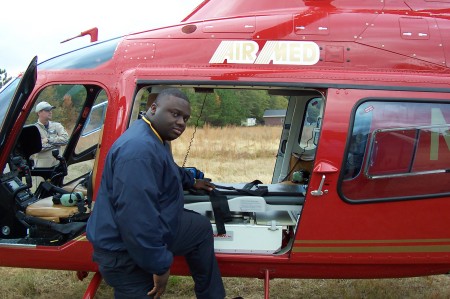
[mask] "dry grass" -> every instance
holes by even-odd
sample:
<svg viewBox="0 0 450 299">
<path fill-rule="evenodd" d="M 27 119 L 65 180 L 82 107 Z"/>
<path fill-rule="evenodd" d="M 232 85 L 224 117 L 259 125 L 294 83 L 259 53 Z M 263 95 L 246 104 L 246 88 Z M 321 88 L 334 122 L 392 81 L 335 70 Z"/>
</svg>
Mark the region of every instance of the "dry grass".
<svg viewBox="0 0 450 299">
<path fill-rule="evenodd" d="M 445 275 L 396 279 L 373 279 L 355 280 L 333 279 L 329 280 L 319 279 L 276 279 L 270 281 L 270 299 L 324 298 L 407 298 L 416 299 L 429 298 L 440 299 L 450 298 L 450 277 Z M 65 271 L 39 270 L 7 268 L 0 268 L 2 279 L 0 283 L 0 299 L 10 299 L 33 298 L 37 299 L 52 298 L 82 298 L 89 281 L 93 274 L 83 281 L 78 281 L 73 272 Z M 229 298 L 240 295 L 247 299 L 259 299 L 264 297 L 264 285 L 262 280 L 247 278 L 224 278 L 225 287 Z M 169 299 L 194 299 L 192 278 L 186 277 L 172 276 L 169 282 L 169 286 L 164 298 Z M 111 288 L 102 282 L 95 299 L 106 299 L 113 298 L 113 293 Z"/>
<path fill-rule="evenodd" d="M 187 161 L 186 166 L 195 166 L 205 172 L 206 176 L 217 182 L 247 182 L 258 179 L 268 184 L 271 180 L 281 128 L 258 127 L 242 128 L 207 128 L 197 130 Z M 318 279 L 275 279 L 270 282 L 270 297 L 274 299 L 320 298 L 450 298 L 450 277 L 446 275 L 424 277 L 396 279 L 351 280 L 335 279 L 328 280 Z M 76 279 L 75 273 L 67 271 L 59 271 L 9 268 L 0 268 L 0 299 L 33 298 L 39 299 L 48 298 L 81 298 L 93 274 L 81 282 Z M 263 280 L 247 278 L 224 278 L 225 286 L 229 297 L 242 296 L 246 299 L 261 299 L 264 294 Z M 193 298 L 193 283 L 190 277 L 171 276 L 165 299 L 184 298 Z M 173 143 L 174 156 L 178 164 L 182 164 L 194 129 L 189 129 L 181 138 Z M 102 283 L 95 299 L 105 299 L 113 297 L 111 288 Z"/>
<path fill-rule="evenodd" d="M 229 127 L 221 128 L 205 127 L 196 131 L 188 156 L 185 166 L 194 166 L 203 171 L 207 177 L 217 182 L 248 182 L 258 179 L 265 183 L 270 183 L 272 177 L 281 131 L 281 127 Z M 172 146 L 175 159 L 179 165 L 182 165 L 194 132 L 194 128 L 188 128 L 184 134 L 178 139 L 173 142 Z"/>
</svg>

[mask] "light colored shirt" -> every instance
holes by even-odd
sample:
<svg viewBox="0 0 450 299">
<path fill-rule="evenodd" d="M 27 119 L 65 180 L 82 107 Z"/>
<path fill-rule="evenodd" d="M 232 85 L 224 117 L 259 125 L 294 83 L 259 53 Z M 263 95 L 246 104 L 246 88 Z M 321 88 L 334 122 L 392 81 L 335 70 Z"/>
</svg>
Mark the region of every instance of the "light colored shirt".
<svg viewBox="0 0 450 299">
<path fill-rule="evenodd" d="M 68 133 L 60 123 L 50 121 L 47 127 L 38 120 L 35 125 L 39 130 L 41 136 L 42 144 L 42 150 L 35 155 L 35 167 L 48 167 L 55 166 L 58 162 L 52 155 L 52 149 L 59 149 L 60 151 L 61 146 L 68 144 L 69 137 Z M 48 142 L 44 142 L 46 138 Z"/>
</svg>

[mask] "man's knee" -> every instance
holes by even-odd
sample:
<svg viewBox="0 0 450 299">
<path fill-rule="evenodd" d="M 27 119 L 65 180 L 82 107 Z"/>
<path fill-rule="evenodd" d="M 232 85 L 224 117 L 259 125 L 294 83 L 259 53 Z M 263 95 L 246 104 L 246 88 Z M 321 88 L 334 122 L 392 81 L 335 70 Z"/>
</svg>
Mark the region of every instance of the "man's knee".
<svg viewBox="0 0 450 299">
<path fill-rule="evenodd" d="M 124 298 L 151 298 L 146 295 L 153 287 L 153 276 L 137 266 L 131 257 L 127 252 L 110 252 L 102 250 L 94 250 L 93 259 L 99 266 L 99 270 L 102 275 L 105 282 L 115 289 L 115 299 Z"/>
<path fill-rule="evenodd" d="M 210 220 L 206 217 L 201 215 L 197 215 L 199 216 L 197 220 L 198 222 L 198 224 L 205 233 L 211 235 L 211 237 L 213 233 L 211 224 Z"/>
<path fill-rule="evenodd" d="M 195 232 L 195 233 L 199 235 L 203 235 L 209 238 L 210 236 L 212 239 L 213 233 L 212 228 L 210 220 L 206 217 L 197 213 L 191 212 L 186 212 L 188 213 L 188 217 L 191 217 L 191 227 Z"/>
</svg>

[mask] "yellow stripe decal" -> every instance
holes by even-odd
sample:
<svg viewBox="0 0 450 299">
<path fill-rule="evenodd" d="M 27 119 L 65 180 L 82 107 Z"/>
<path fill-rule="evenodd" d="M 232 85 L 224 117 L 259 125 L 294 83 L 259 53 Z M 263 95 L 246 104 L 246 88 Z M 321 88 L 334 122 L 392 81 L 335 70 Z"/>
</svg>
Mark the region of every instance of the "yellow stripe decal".
<svg viewBox="0 0 450 299">
<path fill-rule="evenodd" d="M 450 253 L 450 239 L 406 239 L 400 240 L 395 240 L 296 240 L 294 244 L 293 252 L 324 253 L 390 253 L 413 252 L 443 252 Z"/>
<path fill-rule="evenodd" d="M 88 241 L 85 235 L 84 236 L 80 236 L 74 239 L 74 241 Z"/>
<path fill-rule="evenodd" d="M 344 247 L 346 246 L 340 247 L 294 247 L 292 252 L 315 253 L 385 253 L 422 252 L 443 252 L 450 253 L 450 245 L 432 245 L 428 246 L 375 246 L 371 247 L 367 246 L 361 247 Z"/>
<path fill-rule="evenodd" d="M 450 244 L 450 239 L 406 239 L 400 240 L 395 240 L 296 240 L 295 243 L 296 245 L 311 244 L 367 244 L 388 243 L 445 243 L 449 242 Z"/>
</svg>

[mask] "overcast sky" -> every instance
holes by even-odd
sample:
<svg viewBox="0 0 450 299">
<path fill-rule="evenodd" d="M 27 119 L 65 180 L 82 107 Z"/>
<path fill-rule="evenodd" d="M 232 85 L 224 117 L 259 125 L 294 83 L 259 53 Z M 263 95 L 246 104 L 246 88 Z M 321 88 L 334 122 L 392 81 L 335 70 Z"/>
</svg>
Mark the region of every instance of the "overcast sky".
<svg viewBox="0 0 450 299">
<path fill-rule="evenodd" d="M 15 76 L 20 72 L 24 71 L 33 57 L 38 55 L 38 63 L 57 55 L 90 44 L 90 37 L 86 36 L 61 44 L 60 42 L 80 34 L 82 32 L 94 27 L 99 29 L 98 41 L 105 40 L 125 34 L 179 23 L 187 15 L 203 0 L 165 0 L 161 1 L 153 0 L 106 1 L 86 0 L 69 1 L 43 0 L 9 0 L 2 2 L 0 18 L 0 69 L 6 69 L 9 76 Z"/>
</svg>

